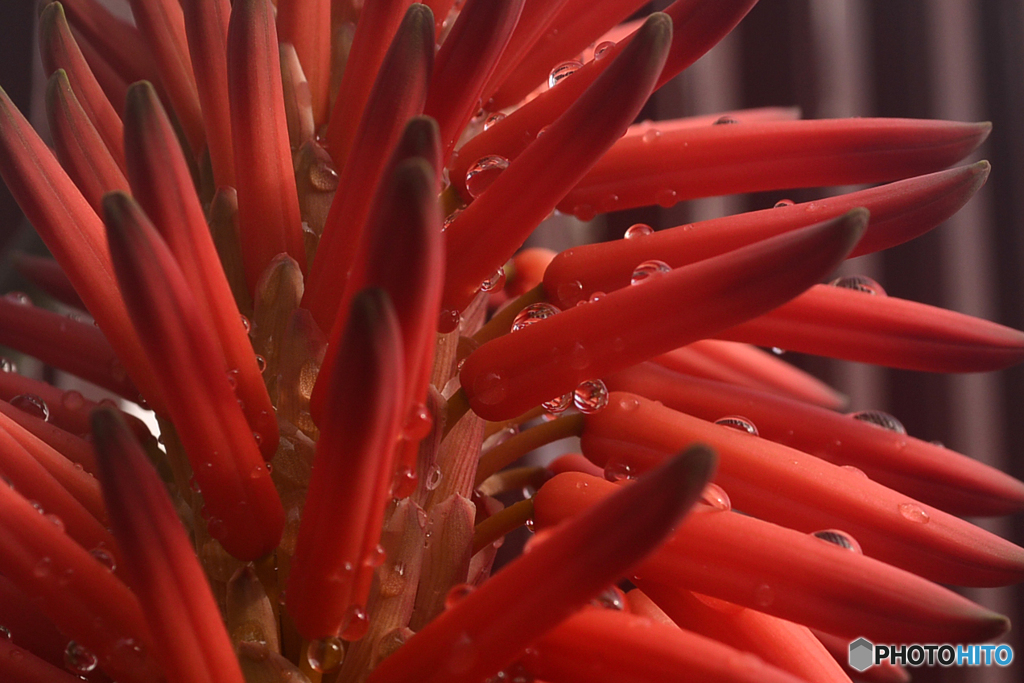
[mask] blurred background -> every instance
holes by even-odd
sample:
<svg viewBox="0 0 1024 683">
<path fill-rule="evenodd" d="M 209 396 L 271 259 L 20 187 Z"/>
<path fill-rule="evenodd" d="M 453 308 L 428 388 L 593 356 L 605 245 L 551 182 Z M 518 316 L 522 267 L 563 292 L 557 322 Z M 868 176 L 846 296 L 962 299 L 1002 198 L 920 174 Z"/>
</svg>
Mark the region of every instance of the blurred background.
<svg viewBox="0 0 1024 683">
<path fill-rule="evenodd" d="M 1004 0 L 761 0 L 735 33 L 653 98 L 641 116 L 656 119 L 770 105 L 799 106 L 805 118 L 868 116 L 936 118 L 993 122 L 993 134 L 973 158 L 990 160 L 994 168 L 988 184 L 958 215 L 926 236 L 887 252 L 847 262 L 843 274 L 865 274 L 879 281 L 890 295 L 938 305 L 1024 330 L 1024 1 Z M 936 440 L 1024 479 L 1024 367 L 988 374 L 945 376 L 884 369 L 788 354 L 784 358 L 817 374 L 851 397 L 850 410 L 879 409 L 894 414 L 914 437 Z M 544 237 L 554 249 L 579 241 L 617 238 L 634 222 L 664 227 L 770 206 L 782 198 L 804 201 L 854 188 L 828 188 L 709 199 L 684 203 L 670 209 L 653 208 L 613 214 L 588 226 L 575 225 Z M 37 124 L 45 120 L 39 106 L 42 78 L 34 47 L 34 1 L 4 0 L 0 32 L 0 85 Z M 967 591 L 968 596 L 1006 614 L 1019 626 L 1007 636 L 1019 659 L 1009 668 L 915 670 L 915 681 L 1024 681 L 1024 600 L 1018 588 Z M 38 251 L 34 236 L 6 191 L 0 188 L 0 245 Z M 978 522 L 1019 544 L 1024 544 L 1024 516 Z M 0 284 L 5 292 L 13 286 L 6 260 L 0 264 Z M 650 9 L 662 9 L 670 0 L 650 3 Z M 123 10 L 124 0 L 110 0 L 110 5 Z"/>
</svg>

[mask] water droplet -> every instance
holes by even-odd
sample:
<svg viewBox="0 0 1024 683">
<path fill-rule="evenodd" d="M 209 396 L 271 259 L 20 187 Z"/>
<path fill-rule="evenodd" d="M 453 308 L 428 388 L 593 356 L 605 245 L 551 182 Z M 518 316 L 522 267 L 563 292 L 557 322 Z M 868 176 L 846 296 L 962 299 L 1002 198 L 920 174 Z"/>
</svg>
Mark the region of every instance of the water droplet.
<svg viewBox="0 0 1024 683">
<path fill-rule="evenodd" d="M 881 296 L 887 296 L 884 288 L 876 281 L 866 276 L 860 275 L 847 276 L 834 279 L 829 284 L 836 287 L 848 289 L 872 295 Z"/>
<path fill-rule="evenodd" d="M 414 492 L 417 479 L 417 474 L 411 467 L 403 466 L 396 470 L 392 481 L 391 492 L 392 496 L 399 499 L 408 497 Z"/>
<path fill-rule="evenodd" d="M 403 437 L 410 441 L 418 442 L 427 436 L 430 432 L 433 426 L 433 418 L 426 406 L 421 403 L 414 406 L 407 417 L 403 429 Z"/>
<path fill-rule="evenodd" d="M 617 586 L 610 586 L 589 602 L 590 604 L 601 608 L 620 611 L 624 611 L 626 602 L 624 593 Z"/>
<path fill-rule="evenodd" d="M 657 260 L 649 260 L 641 263 L 635 267 L 631 277 L 630 285 L 635 285 L 648 279 L 654 276 L 670 272 L 672 268 L 663 261 Z"/>
<path fill-rule="evenodd" d="M 650 128 L 643 133 L 641 138 L 643 143 L 651 143 L 656 142 L 660 138 L 662 134 L 660 130 L 655 128 Z"/>
<path fill-rule="evenodd" d="M 548 303 L 535 303 L 525 307 L 515 316 L 511 330 L 512 332 L 516 332 L 540 321 L 553 316 L 559 313 L 559 309 L 553 305 Z"/>
<path fill-rule="evenodd" d="M 486 131 L 488 130 L 497 123 L 504 119 L 506 115 L 500 112 L 496 112 L 488 116 L 485 120 L 483 124 L 483 130 Z"/>
<path fill-rule="evenodd" d="M 333 192 L 337 190 L 339 183 L 339 177 L 337 171 L 330 165 L 322 161 L 309 166 L 308 177 L 311 184 L 316 190 L 323 192 Z"/>
<path fill-rule="evenodd" d="M 340 635 L 341 639 L 350 642 L 359 640 L 365 635 L 369 628 L 369 618 L 364 608 L 360 605 L 351 605 L 346 612 L 342 622 Z"/>
<path fill-rule="evenodd" d="M 583 222 L 588 222 L 594 219 L 597 213 L 594 207 L 589 204 L 581 204 L 573 207 L 572 214 L 579 220 Z"/>
<path fill-rule="evenodd" d="M 0 625 L 0 635 L 8 640 L 11 640 L 12 636 L 10 631 L 7 627 Z"/>
<path fill-rule="evenodd" d="M 469 595 L 475 589 L 471 584 L 461 583 L 450 589 L 445 598 L 444 604 L 446 609 L 450 609 Z"/>
<path fill-rule="evenodd" d="M 49 408 L 43 399 L 34 394 L 20 394 L 10 399 L 9 403 L 14 407 L 34 417 L 44 421 L 49 421 L 50 413 Z"/>
<path fill-rule="evenodd" d="M 737 124 L 740 122 L 732 117 L 727 115 L 723 115 L 716 120 L 712 125 L 728 125 Z"/>
<path fill-rule="evenodd" d="M 898 419 L 891 415 L 882 411 L 860 411 L 849 414 L 852 418 L 898 434 L 907 434 L 906 429 Z"/>
<path fill-rule="evenodd" d="M 671 208 L 679 201 L 677 192 L 673 189 L 669 188 L 665 188 L 658 191 L 655 196 L 656 203 L 663 208 Z"/>
<path fill-rule="evenodd" d="M 596 46 L 594 52 L 594 60 L 600 60 L 604 58 L 608 55 L 608 51 L 617 44 L 613 41 L 603 41 Z"/>
<path fill-rule="evenodd" d="M 452 213 L 445 217 L 442 227 L 442 232 L 446 231 L 456 220 L 463 210 L 461 209 L 455 209 Z"/>
<path fill-rule="evenodd" d="M 755 436 L 759 435 L 756 427 L 751 421 L 744 417 L 740 416 L 726 416 L 715 421 L 715 424 L 723 426 L 750 434 Z"/>
<path fill-rule="evenodd" d="M 265 372 L 267 365 L 266 359 L 262 355 L 256 354 L 255 358 L 258 370 L 261 374 Z"/>
<path fill-rule="evenodd" d="M 616 482 L 626 480 L 635 479 L 635 475 L 632 467 L 625 463 L 614 460 L 610 460 L 606 465 L 604 469 L 604 476 L 607 481 Z"/>
<path fill-rule="evenodd" d="M 65 532 L 65 525 L 63 521 L 60 517 L 52 513 L 48 513 L 43 516 L 49 521 L 61 532 Z"/>
<path fill-rule="evenodd" d="M 609 394 L 608 389 L 602 380 L 587 380 L 578 385 L 573 395 L 574 406 L 581 412 L 585 414 L 592 414 L 597 412 L 606 406 L 608 402 Z"/>
<path fill-rule="evenodd" d="M 13 291 L 4 295 L 5 300 L 18 305 L 23 305 L 27 306 L 33 303 L 30 297 L 26 293 L 19 291 Z"/>
<path fill-rule="evenodd" d="M 37 578 L 42 579 L 46 578 L 52 574 L 52 560 L 48 557 L 42 557 L 37 563 L 33 569 L 33 575 Z"/>
<path fill-rule="evenodd" d="M 237 389 L 239 371 L 236 369 L 231 369 L 226 372 L 226 376 L 229 383 L 232 389 Z"/>
<path fill-rule="evenodd" d="M 580 302 L 583 290 L 583 284 L 577 280 L 560 283 L 557 287 L 557 295 L 560 302 L 565 306 L 575 305 Z"/>
<path fill-rule="evenodd" d="M 401 628 L 396 628 L 384 634 L 376 644 L 374 661 L 379 662 L 384 660 L 400 648 L 406 642 L 407 638 L 405 631 Z"/>
<path fill-rule="evenodd" d="M 923 524 L 927 523 L 930 519 L 929 513 L 916 503 L 903 503 L 898 506 L 899 513 L 906 519 L 913 522 Z"/>
<path fill-rule="evenodd" d="M 472 390 L 477 400 L 486 405 L 495 405 L 503 401 L 506 397 L 508 393 L 509 387 L 505 377 L 500 371 L 489 371 L 480 374 L 474 380 Z"/>
<path fill-rule="evenodd" d="M 795 204 L 793 200 L 787 199 L 782 199 L 774 204 L 774 208 L 780 208 L 792 206 Z"/>
<path fill-rule="evenodd" d="M 96 547 L 90 551 L 90 554 L 105 567 L 112 572 L 116 569 L 116 563 L 113 555 L 103 547 Z"/>
<path fill-rule="evenodd" d="M 767 584 L 761 584 L 755 589 L 754 600 L 757 605 L 761 607 L 768 607 L 773 604 L 775 597 L 775 592 L 773 588 Z"/>
<path fill-rule="evenodd" d="M 505 272 L 504 268 L 499 268 L 493 275 L 482 283 L 480 289 L 484 292 L 490 292 L 501 289 L 504 285 L 505 281 Z"/>
<path fill-rule="evenodd" d="M 424 488 L 428 491 L 433 491 L 438 488 L 443 478 L 443 473 L 440 467 L 436 463 L 431 465 L 427 470 L 424 483 Z"/>
<path fill-rule="evenodd" d="M 307 648 L 306 657 L 311 668 L 320 673 L 327 673 L 337 670 L 343 662 L 345 653 L 341 640 L 336 637 L 327 637 L 310 642 Z"/>
<path fill-rule="evenodd" d="M 462 317 L 458 311 L 444 309 L 440 312 L 438 320 L 438 332 L 442 334 L 448 334 L 458 329 Z"/>
<path fill-rule="evenodd" d="M 240 315 L 240 320 L 244 330 L 247 334 L 251 333 L 251 324 L 249 319 L 244 315 Z"/>
<path fill-rule="evenodd" d="M 817 531 L 812 534 L 814 537 L 835 545 L 858 554 L 863 554 L 859 544 L 852 536 L 840 530 L 832 529 Z"/>
<path fill-rule="evenodd" d="M 631 396 L 626 396 L 619 399 L 619 407 L 624 411 L 630 412 L 636 410 L 640 404 L 638 398 Z"/>
<path fill-rule="evenodd" d="M 4 357 L 0 357 L 0 371 L 5 372 L 17 372 L 18 369 L 16 364 L 8 358 Z"/>
<path fill-rule="evenodd" d="M 631 226 L 625 231 L 624 236 L 625 239 L 634 239 L 652 234 L 654 232 L 650 225 L 642 223 L 638 223 Z"/>
<path fill-rule="evenodd" d="M 508 159 L 497 155 L 487 155 L 479 159 L 468 169 L 465 180 L 466 189 L 473 198 L 479 197 L 497 178 L 509 165 Z"/>
<path fill-rule="evenodd" d="M 604 292 L 600 291 L 596 291 L 591 293 L 591 294 L 587 301 L 589 303 L 595 303 L 605 298 L 608 295 Z"/>
<path fill-rule="evenodd" d="M 559 396 L 548 401 L 543 402 L 542 406 L 545 411 L 550 414 L 556 414 L 564 412 L 567 409 L 573 404 L 573 397 L 572 393 L 566 393 L 566 394 Z"/>
<path fill-rule="evenodd" d="M 549 88 L 552 88 L 560 82 L 574 73 L 584 65 L 576 60 L 569 60 L 558 65 L 550 72 L 548 82 Z"/>
<path fill-rule="evenodd" d="M 714 511 L 731 511 L 731 501 L 726 491 L 716 484 L 712 483 L 708 483 L 704 488 L 701 495 L 701 502 Z"/>
<path fill-rule="evenodd" d="M 68 642 L 64 655 L 65 665 L 70 671 L 81 674 L 89 673 L 97 668 L 98 660 L 96 656 L 74 641 L 73 640 Z"/>
<path fill-rule="evenodd" d="M 786 350 L 780 347 L 776 347 L 772 346 L 770 350 L 774 355 L 779 356 L 786 354 Z"/>
</svg>

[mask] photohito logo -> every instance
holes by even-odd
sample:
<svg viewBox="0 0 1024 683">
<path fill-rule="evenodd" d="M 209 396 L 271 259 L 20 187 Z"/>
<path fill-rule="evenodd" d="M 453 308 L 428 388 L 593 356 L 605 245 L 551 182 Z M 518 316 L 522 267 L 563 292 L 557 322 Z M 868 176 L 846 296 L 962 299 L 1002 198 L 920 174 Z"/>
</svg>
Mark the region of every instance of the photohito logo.
<svg viewBox="0 0 1024 683">
<path fill-rule="evenodd" d="M 937 664 L 944 667 L 955 666 L 1007 666 L 1013 661 L 1014 651 L 1009 645 L 974 644 L 970 645 L 936 644 L 876 645 L 862 637 L 850 643 L 848 660 L 851 667 L 860 673 L 871 667 L 887 662 L 894 665 L 912 666 L 931 665 Z"/>
</svg>

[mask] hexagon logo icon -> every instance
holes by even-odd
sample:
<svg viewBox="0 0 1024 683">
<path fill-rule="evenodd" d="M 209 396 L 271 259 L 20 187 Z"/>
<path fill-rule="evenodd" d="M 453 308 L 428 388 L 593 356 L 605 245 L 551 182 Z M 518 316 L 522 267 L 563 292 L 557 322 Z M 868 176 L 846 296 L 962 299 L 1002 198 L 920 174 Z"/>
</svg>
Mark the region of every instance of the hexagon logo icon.
<svg viewBox="0 0 1024 683">
<path fill-rule="evenodd" d="M 849 648 L 849 663 L 852 668 L 860 672 L 864 671 L 873 665 L 873 644 L 862 637 L 850 643 Z"/>
</svg>

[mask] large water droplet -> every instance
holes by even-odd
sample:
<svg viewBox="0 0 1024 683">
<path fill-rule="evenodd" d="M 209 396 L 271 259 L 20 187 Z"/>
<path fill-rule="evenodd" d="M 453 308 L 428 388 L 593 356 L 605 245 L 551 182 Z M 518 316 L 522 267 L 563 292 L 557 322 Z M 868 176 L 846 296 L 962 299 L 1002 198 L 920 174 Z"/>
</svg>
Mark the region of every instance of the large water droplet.
<svg viewBox="0 0 1024 683">
<path fill-rule="evenodd" d="M 656 192 L 655 199 L 656 203 L 663 208 L 671 208 L 679 201 L 678 194 L 674 189 L 669 188 L 665 188 Z"/>
<path fill-rule="evenodd" d="M 863 554 L 859 544 L 852 536 L 840 530 L 832 529 L 817 531 L 812 534 L 814 537 L 859 554 Z"/>
<path fill-rule="evenodd" d="M 638 223 L 631 226 L 625 231 L 624 236 L 625 239 L 634 239 L 652 234 L 654 232 L 650 225 L 642 223 Z"/>
<path fill-rule="evenodd" d="M 581 412 L 585 414 L 590 414 L 595 413 L 604 408 L 608 404 L 609 393 L 607 388 L 602 380 L 597 379 L 595 380 L 587 380 L 578 385 L 573 395 L 574 406 Z"/>
<path fill-rule="evenodd" d="M 631 277 L 630 285 L 635 285 L 655 276 L 666 273 L 671 272 L 671 267 L 663 261 L 657 260 L 649 260 L 641 263 L 635 267 Z"/>
<path fill-rule="evenodd" d="M 486 190 L 509 165 L 508 159 L 497 155 L 487 155 L 479 159 L 468 169 L 465 180 L 467 190 L 472 197 L 476 198 Z"/>
<path fill-rule="evenodd" d="M 726 491 L 716 484 L 712 483 L 707 483 L 702 492 L 700 502 L 713 511 L 720 511 L 725 512 L 731 510 L 731 501 Z"/>
<path fill-rule="evenodd" d="M 501 289 L 504 285 L 506 276 L 504 268 L 498 268 L 496 272 L 489 278 L 483 281 L 480 288 L 484 292 L 490 292 Z"/>
<path fill-rule="evenodd" d="M 836 287 L 848 289 L 868 294 L 880 296 L 887 296 L 884 288 L 876 281 L 866 276 L 860 275 L 847 276 L 834 279 L 829 284 Z"/>
<path fill-rule="evenodd" d="M 88 673 L 96 669 L 98 662 L 97 657 L 79 644 L 72 640 L 68 642 L 64 655 L 65 666 L 71 671 L 80 674 Z"/>
<path fill-rule="evenodd" d="M 643 142 L 649 144 L 655 142 L 661 138 L 662 134 L 660 130 L 656 128 L 650 128 L 643 133 L 641 138 Z"/>
<path fill-rule="evenodd" d="M 333 192 L 337 190 L 339 182 L 339 176 L 336 170 L 329 164 L 322 161 L 310 165 L 308 172 L 308 177 L 310 182 L 314 189 L 323 192 Z"/>
<path fill-rule="evenodd" d="M 898 434 L 907 434 L 906 429 L 898 419 L 891 415 L 882 411 L 872 411 L 860 411 L 849 414 L 852 418 Z"/>
<path fill-rule="evenodd" d="M 607 481 L 613 482 L 634 479 L 635 475 L 633 468 L 629 464 L 613 459 L 608 461 L 604 469 L 604 476 Z"/>
<path fill-rule="evenodd" d="M 10 404 L 16 408 L 32 416 L 44 421 L 49 421 L 50 413 L 49 408 L 43 399 L 34 394 L 20 394 L 10 399 Z"/>
<path fill-rule="evenodd" d="M 715 421 L 715 424 L 727 427 L 756 436 L 758 435 L 758 431 L 755 425 L 747 418 L 740 416 L 726 416 Z"/>
<path fill-rule="evenodd" d="M 559 313 L 559 309 L 550 303 L 535 303 L 525 307 L 515 316 L 511 330 L 513 332 L 519 331 L 531 325 L 553 316 Z"/>
<path fill-rule="evenodd" d="M 543 409 L 548 413 L 555 414 L 561 413 L 568 409 L 573 403 L 573 397 L 572 393 L 566 393 L 566 394 L 556 397 L 548 401 L 543 402 L 542 405 Z"/>
<path fill-rule="evenodd" d="M 560 82 L 574 73 L 583 66 L 582 63 L 576 60 L 569 60 L 558 65 L 550 72 L 548 82 L 549 88 L 552 88 Z"/>
<path fill-rule="evenodd" d="M 899 513 L 906 519 L 913 522 L 923 524 L 927 523 L 930 519 L 929 513 L 916 503 L 903 503 L 898 506 Z"/>
<path fill-rule="evenodd" d="M 472 585 L 465 583 L 461 583 L 451 588 L 447 594 L 444 601 L 445 609 L 450 609 L 467 597 L 475 589 Z"/>
<path fill-rule="evenodd" d="M 328 637 L 309 642 L 306 653 L 307 661 L 312 669 L 320 673 L 327 673 L 337 670 L 343 662 L 345 653 L 341 640 L 336 637 Z"/>
</svg>

